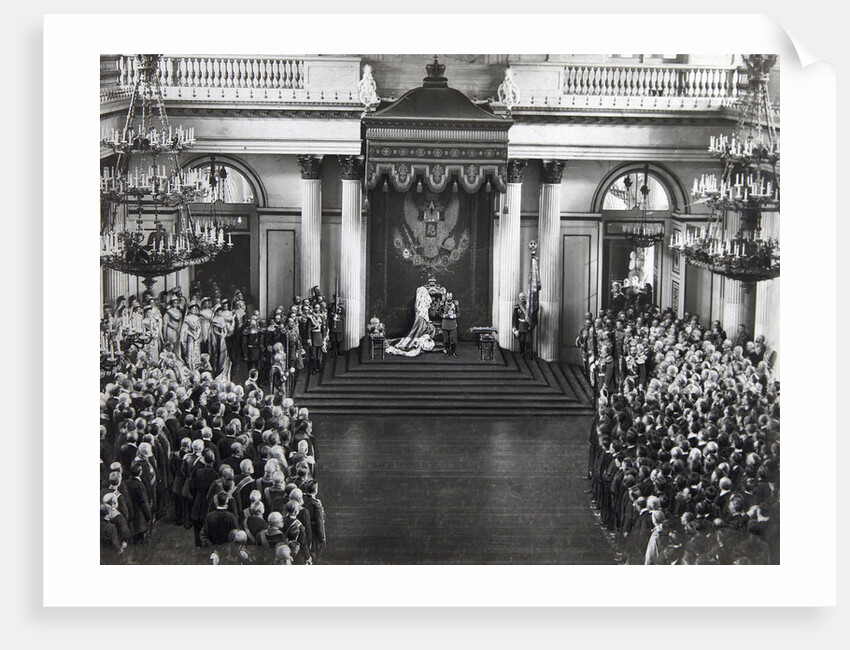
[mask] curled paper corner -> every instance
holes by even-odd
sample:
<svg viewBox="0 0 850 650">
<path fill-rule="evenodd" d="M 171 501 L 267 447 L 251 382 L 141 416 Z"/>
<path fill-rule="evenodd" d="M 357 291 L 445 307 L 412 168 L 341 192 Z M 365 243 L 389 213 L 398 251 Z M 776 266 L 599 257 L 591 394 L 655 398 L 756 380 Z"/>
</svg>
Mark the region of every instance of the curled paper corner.
<svg viewBox="0 0 850 650">
<path fill-rule="evenodd" d="M 777 33 L 778 41 L 776 50 L 780 57 L 780 66 L 783 61 L 790 62 L 803 69 L 813 65 L 822 63 L 826 65 L 830 65 L 824 59 L 813 51 L 802 38 L 793 33 L 793 24 L 790 29 L 778 20 L 768 16 L 764 17 L 772 23 Z"/>
</svg>

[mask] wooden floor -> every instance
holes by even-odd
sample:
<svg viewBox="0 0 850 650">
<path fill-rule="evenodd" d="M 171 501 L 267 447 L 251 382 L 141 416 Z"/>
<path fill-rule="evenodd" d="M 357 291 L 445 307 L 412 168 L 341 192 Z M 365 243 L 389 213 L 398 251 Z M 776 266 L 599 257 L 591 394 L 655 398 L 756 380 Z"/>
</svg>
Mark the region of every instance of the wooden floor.
<svg viewBox="0 0 850 650">
<path fill-rule="evenodd" d="M 321 564 L 548 564 L 614 564 L 614 555 L 588 504 L 588 483 L 581 478 L 586 468 L 589 417 L 549 418 L 446 418 L 362 417 L 318 415 L 313 418 L 319 447 L 320 495 L 327 512 L 328 546 L 321 559 Z"/>
</svg>

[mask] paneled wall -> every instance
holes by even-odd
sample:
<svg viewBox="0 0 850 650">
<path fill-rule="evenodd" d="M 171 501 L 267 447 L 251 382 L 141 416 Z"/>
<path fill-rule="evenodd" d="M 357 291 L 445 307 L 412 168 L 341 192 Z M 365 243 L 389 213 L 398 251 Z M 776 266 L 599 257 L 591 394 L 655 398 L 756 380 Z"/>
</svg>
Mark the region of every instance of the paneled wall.
<svg viewBox="0 0 850 650">
<path fill-rule="evenodd" d="M 565 362 L 580 363 L 580 354 L 575 345 L 575 340 L 584 321 L 584 316 L 587 311 L 596 312 L 599 306 L 599 281 L 600 265 L 599 249 L 600 235 L 598 215 L 596 219 L 576 219 L 562 220 L 561 226 L 562 248 L 562 303 L 560 330 L 560 359 Z"/>
<path fill-rule="evenodd" d="M 266 315 L 280 305 L 289 306 L 298 289 L 300 278 L 298 259 L 298 248 L 300 237 L 300 215 L 274 214 L 261 214 L 259 232 L 259 248 L 260 286 L 259 309 L 262 315 Z"/>
</svg>

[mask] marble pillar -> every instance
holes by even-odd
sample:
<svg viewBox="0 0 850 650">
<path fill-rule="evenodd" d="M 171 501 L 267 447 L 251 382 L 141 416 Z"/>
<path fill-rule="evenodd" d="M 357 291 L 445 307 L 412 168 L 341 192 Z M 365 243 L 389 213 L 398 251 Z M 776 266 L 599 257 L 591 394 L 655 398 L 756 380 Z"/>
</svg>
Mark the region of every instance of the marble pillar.
<svg viewBox="0 0 850 650">
<path fill-rule="evenodd" d="M 775 377 L 779 378 L 779 365 L 780 331 L 779 325 L 780 315 L 780 278 L 757 283 L 756 291 L 755 322 L 753 336 L 763 335 L 768 350 L 775 350 L 777 354 L 774 370 Z M 779 239 L 779 213 L 762 213 L 761 230 L 764 237 Z"/>
<path fill-rule="evenodd" d="M 340 292 L 345 311 L 343 349 L 348 350 L 358 346 L 365 326 L 361 322 L 365 302 L 363 272 L 363 235 L 362 202 L 363 162 L 361 158 L 356 156 L 341 156 L 340 161 L 342 178 Z"/>
<path fill-rule="evenodd" d="M 755 287 L 751 287 L 746 290 L 741 282 L 723 277 L 723 296 L 722 324 L 728 336 L 734 340 L 737 338 L 737 327 L 743 323 L 752 338 L 753 330 L 755 311 Z M 740 227 L 740 219 L 737 213 L 729 212 L 727 216 L 726 229 L 727 236 L 732 237 L 737 233 Z"/>
<path fill-rule="evenodd" d="M 297 159 L 301 169 L 301 224 L 300 245 L 301 295 L 309 295 L 313 286 L 321 286 L 321 230 L 322 208 L 321 179 L 321 157 L 311 156 L 298 156 Z"/>
<path fill-rule="evenodd" d="M 109 304 L 114 307 L 116 299 L 121 296 L 128 296 L 129 291 L 128 276 L 126 274 L 107 268 L 104 272 L 104 282 L 103 287 L 104 289 L 103 302 Z"/>
<path fill-rule="evenodd" d="M 562 248 L 560 232 L 561 185 L 562 174 L 565 162 L 560 161 L 542 161 L 538 232 L 539 264 L 541 286 L 539 300 L 540 308 L 536 337 L 537 353 L 540 358 L 547 361 L 557 360 L 559 353 L 559 334 L 561 291 L 561 260 Z"/>
<path fill-rule="evenodd" d="M 499 236 L 498 319 L 496 324 L 500 346 L 505 349 L 518 350 L 518 343 L 512 332 L 513 308 L 521 289 L 520 246 L 521 207 L 521 193 L 523 174 L 528 162 L 524 160 L 512 160 L 508 162 L 506 195 L 503 209 L 499 216 Z"/>
</svg>

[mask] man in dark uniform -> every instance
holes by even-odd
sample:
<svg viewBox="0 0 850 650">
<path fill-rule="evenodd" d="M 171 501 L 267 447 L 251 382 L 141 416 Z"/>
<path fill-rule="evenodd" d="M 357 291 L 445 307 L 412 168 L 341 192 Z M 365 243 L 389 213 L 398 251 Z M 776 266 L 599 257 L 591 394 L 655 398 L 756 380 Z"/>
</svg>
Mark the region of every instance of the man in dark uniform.
<svg viewBox="0 0 850 650">
<path fill-rule="evenodd" d="M 520 292 L 518 296 L 518 300 L 514 307 L 512 322 L 512 330 L 519 343 L 519 350 L 524 359 L 528 355 L 533 361 L 532 334 L 532 328 L 529 321 L 528 308 L 528 300 L 525 292 Z"/>
<path fill-rule="evenodd" d="M 301 337 L 298 322 L 295 317 L 291 316 L 287 319 L 285 331 L 286 337 L 285 343 L 286 361 L 287 366 L 290 370 L 295 369 L 291 380 L 291 385 L 292 389 L 297 383 L 299 373 L 304 367 L 304 354 L 303 341 Z"/>
<path fill-rule="evenodd" d="M 745 349 L 748 342 L 753 341 L 747 329 L 746 325 L 742 323 L 738 325 L 735 342 L 735 346 L 739 346 Z"/>
<path fill-rule="evenodd" d="M 312 306 L 317 304 L 322 305 L 326 308 L 326 302 L 319 286 L 318 285 L 313 287 L 312 286 L 310 299 Z"/>
<path fill-rule="evenodd" d="M 254 313 L 242 329 L 242 340 L 243 358 L 246 362 L 249 370 L 254 369 L 261 370 L 264 347 L 263 345 L 264 333 L 260 327 L 258 317 Z"/>
<path fill-rule="evenodd" d="M 450 355 L 457 358 L 456 348 L 457 342 L 457 319 L 459 315 L 459 308 L 458 301 L 454 300 L 452 292 L 448 292 L 445 299 L 441 305 L 440 314 L 442 321 L 441 326 L 445 348 L 444 353 L 446 356 Z"/>
<path fill-rule="evenodd" d="M 626 297 L 621 288 L 621 284 L 617 282 L 612 283 L 611 306 L 611 313 L 616 316 L 619 313 L 626 307 Z"/>
<path fill-rule="evenodd" d="M 273 364 L 274 348 L 276 343 L 283 342 L 285 337 L 284 328 L 284 322 L 282 312 L 279 307 L 275 312 L 273 318 L 269 320 L 266 330 L 265 339 L 266 364 L 270 369 Z"/>
<path fill-rule="evenodd" d="M 312 522 L 311 551 L 311 555 L 315 558 L 320 554 L 326 544 L 325 521 L 325 515 L 323 505 L 317 496 L 318 490 L 318 486 L 316 482 L 312 480 L 307 480 L 304 485 L 304 507 L 310 514 L 310 521 Z"/>
<path fill-rule="evenodd" d="M 626 368 L 626 347 L 625 343 L 626 335 L 624 319 L 618 319 L 614 336 L 614 356 L 616 376 L 616 385 L 619 389 L 622 385 L 625 376 Z"/>
<path fill-rule="evenodd" d="M 344 315 L 345 311 L 340 299 L 339 295 L 334 295 L 334 301 L 329 309 L 328 318 L 329 322 L 330 352 L 332 356 L 336 356 L 337 354 L 341 354 L 341 346 L 344 329 Z"/>
<path fill-rule="evenodd" d="M 310 317 L 313 312 L 312 306 L 310 305 L 309 300 L 303 300 L 299 308 L 298 313 L 299 332 L 302 342 L 309 343 L 310 339 L 310 332 L 311 326 L 310 321 Z"/>
<path fill-rule="evenodd" d="M 585 322 L 576 341 L 576 345 L 580 350 L 583 363 L 585 376 L 592 385 L 595 384 L 591 378 L 590 365 L 596 355 L 596 348 L 595 333 L 592 314 L 588 311 L 585 315 Z"/>
<path fill-rule="evenodd" d="M 315 374 L 321 371 L 324 351 L 326 347 L 325 339 L 328 333 L 327 320 L 321 309 L 321 305 L 317 303 L 313 307 L 313 311 L 308 317 L 309 337 L 310 347 L 309 354 L 311 362 L 311 372 Z"/>
</svg>

